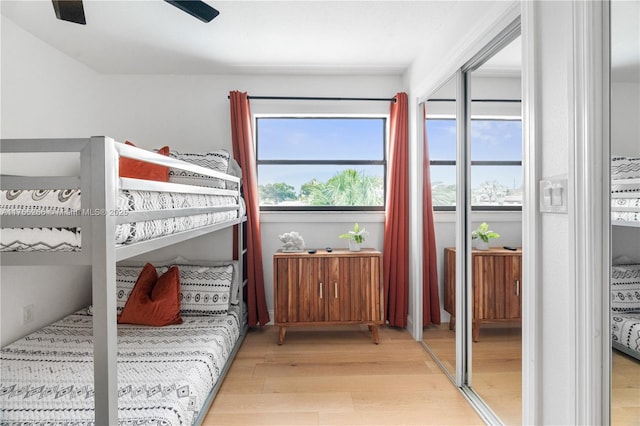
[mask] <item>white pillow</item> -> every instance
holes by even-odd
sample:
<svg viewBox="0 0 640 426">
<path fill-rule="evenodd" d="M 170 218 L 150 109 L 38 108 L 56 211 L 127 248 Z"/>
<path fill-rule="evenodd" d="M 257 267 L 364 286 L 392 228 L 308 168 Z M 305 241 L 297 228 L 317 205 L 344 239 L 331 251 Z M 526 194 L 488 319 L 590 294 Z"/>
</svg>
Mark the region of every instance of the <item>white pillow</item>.
<svg viewBox="0 0 640 426">
<path fill-rule="evenodd" d="M 230 293 L 230 304 L 237 305 L 240 301 L 240 283 L 237 278 L 239 273 L 238 267 L 239 267 L 238 261 L 232 260 L 219 261 L 205 260 L 192 260 L 182 256 L 178 256 L 168 261 L 158 262 L 161 265 L 167 265 L 167 268 L 171 266 L 176 265 L 180 268 L 181 265 L 205 267 L 218 267 L 231 265 L 233 268 L 233 272 Z"/>
<path fill-rule="evenodd" d="M 233 267 L 231 264 L 222 266 L 202 266 L 178 264 L 177 266 L 180 274 L 180 292 L 181 314 L 186 316 L 191 315 L 225 315 L 228 313 L 231 297 L 231 290 L 233 279 Z"/>
<path fill-rule="evenodd" d="M 230 153 L 224 149 L 215 151 L 202 153 L 182 153 L 174 151 L 170 151 L 170 156 L 177 159 L 224 173 L 228 173 Z M 176 168 L 170 168 L 169 173 L 169 182 L 210 187 L 224 189 L 226 188 L 226 181 L 221 179 L 187 171 Z"/>
</svg>

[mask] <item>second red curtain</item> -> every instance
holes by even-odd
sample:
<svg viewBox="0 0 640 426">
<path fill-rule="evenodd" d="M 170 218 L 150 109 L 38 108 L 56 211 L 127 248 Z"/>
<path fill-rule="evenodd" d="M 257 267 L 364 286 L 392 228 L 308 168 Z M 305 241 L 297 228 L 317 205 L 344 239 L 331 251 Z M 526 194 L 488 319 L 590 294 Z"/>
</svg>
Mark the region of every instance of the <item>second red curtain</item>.
<svg viewBox="0 0 640 426">
<path fill-rule="evenodd" d="M 242 178 L 247 214 L 247 294 L 248 326 L 266 325 L 270 319 L 265 294 L 263 270 L 259 210 L 258 192 L 256 166 L 252 132 L 252 121 L 248 97 L 246 92 L 231 91 L 230 96 L 231 130 L 232 136 L 233 154 L 242 169 Z"/>
<path fill-rule="evenodd" d="M 430 324 L 440 324 L 441 320 L 440 315 L 440 307 L 438 286 L 437 263 L 437 257 L 435 237 L 431 183 L 429 154 L 426 121 L 426 107 L 424 107 L 423 124 L 424 122 L 423 171 L 424 175 L 423 188 L 423 296 L 423 322 L 422 326 L 425 327 Z"/>
<path fill-rule="evenodd" d="M 389 325 L 403 328 L 407 326 L 408 304 L 409 274 L 409 204 L 408 145 L 409 141 L 408 122 L 408 98 L 406 93 L 400 92 L 395 97 L 395 102 L 391 103 L 389 141 L 388 180 L 384 234 L 383 266 L 384 278 L 385 308 L 385 317 Z"/>
</svg>

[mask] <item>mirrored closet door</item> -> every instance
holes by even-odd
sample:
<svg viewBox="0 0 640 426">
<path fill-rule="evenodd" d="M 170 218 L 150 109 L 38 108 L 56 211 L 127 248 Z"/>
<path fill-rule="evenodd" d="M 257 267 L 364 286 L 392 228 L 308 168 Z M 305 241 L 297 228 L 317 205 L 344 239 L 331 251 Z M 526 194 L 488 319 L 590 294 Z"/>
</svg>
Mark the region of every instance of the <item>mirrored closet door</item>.
<svg viewBox="0 0 640 426">
<path fill-rule="evenodd" d="M 456 103 L 458 87 L 457 78 L 452 77 L 427 99 L 424 105 L 426 138 L 424 149 L 428 152 L 429 170 L 423 171 L 430 177 L 432 202 L 436 224 L 434 224 L 438 263 L 437 267 L 439 280 L 438 287 L 441 309 L 441 324 L 430 324 L 423 329 L 423 337 L 427 350 L 431 352 L 444 371 L 455 381 L 456 371 L 455 292 L 451 291 L 455 283 L 455 258 L 443 261 L 444 252 L 456 246 L 456 229 L 454 216 L 456 201 L 456 156 L 457 138 Z"/>
<path fill-rule="evenodd" d="M 612 156 L 611 171 L 611 215 L 612 225 L 611 232 L 612 276 L 610 285 L 612 293 L 611 310 L 612 343 L 611 364 L 611 425 L 639 424 L 640 420 L 640 300 L 633 294 L 640 291 L 640 119 L 640 27 L 640 2 L 612 1 L 610 5 L 611 50 L 610 99 L 611 152 Z"/>
<path fill-rule="evenodd" d="M 441 315 L 441 325 L 429 324 L 423 328 L 423 341 L 426 348 L 452 380 L 474 403 L 485 420 L 493 424 L 521 424 L 522 399 L 521 340 L 521 298 L 522 290 L 521 269 L 522 215 L 522 138 L 519 22 L 515 22 L 424 101 L 426 138 L 425 145 L 430 160 L 424 174 L 429 174 L 432 193 Z M 489 239 L 489 250 L 475 244 L 482 238 L 472 240 L 471 232 L 482 227 L 483 222 L 500 237 Z"/>
<path fill-rule="evenodd" d="M 470 194 L 472 210 L 469 228 L 482 233 L 485 228 L 498 234 L 499 238 L 489 238 L 488 250 L 483 247 L 486 243 L 479 237 L 472 240 L 471 267 L 472 342 L 468 345 L 471 352 L 472 388 L 505 424 L 521 425 L 522 397 L 522 256 L 521 244 L 522 240 L 522 130 L 520 60 L 521 44 L 518 36 L 506 44 L 481 65 L 467 73 L 468 91 L 471 99 L 468 108 L 468 143 L 470 150 Z"/>
</svg>

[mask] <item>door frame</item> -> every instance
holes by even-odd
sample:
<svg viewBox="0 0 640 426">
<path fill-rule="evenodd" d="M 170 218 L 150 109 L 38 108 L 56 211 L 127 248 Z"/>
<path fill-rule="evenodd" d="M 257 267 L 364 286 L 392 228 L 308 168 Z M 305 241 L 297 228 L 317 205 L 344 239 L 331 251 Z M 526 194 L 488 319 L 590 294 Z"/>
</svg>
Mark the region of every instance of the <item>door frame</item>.
<svg viewBox="0 0 640 426">
<path fill-rule="evenodd" d="M 610 361 L 611 353 L 609 287 L 610 265 L 610 218 L 609 47 L 609 0 L 589 2 L 572 2 L 573 32 L 569 78 L 570 131 L 568 137 L 569 163 L 568 167 L 569 261 L 569 283 L 576 296 L 572 307 L 575 317 L 574 342 L 568 342 L 574 349 L 573 417 L 576 424 L 610 424 Z M 541 289 L 552 284 L 542 282 L 541 262 L 543 245 L 541 240 L 542 218 L 538 208 L 539 191 L 538 185 L 542 178 L 542 124 L 539 119 L 543 87 L 543 71 L 538 67 L 544 56 L 538 44 L 544 29 L 543 20 L 538 12 L 539 2 L 522 2 L 523 68 L 523 125 L 524 143 L 523 160 L 527 209 L 523 209 L 523 282 L 528 283 L 523 288 L 523 424 L 540 424 L 555 415 L 542 407 L 544 385 L 543 372 L 551 370 L 542 364 L 542 322 Z"/>
<path fill-rule="evenodd" d="M 579 424 L 610 424 L 611 354 L 610 310 L 611 233 L 610 226 L 610 63 L 610 3 L 606 0 L 597 2 L 573 2 L 574 29 L 573 52 L 574 59 L 573 110 L 574 133 L 570 147 L 570 173 L 574 180 L 574 199 L 569 201 L 569 209 L 574 204 L 574 221 L 570 236 L 574 267 L 573 274 L 575 292 L 576 332 L 575 386 L 576 392 L 575 421 Z"/>
</svg>

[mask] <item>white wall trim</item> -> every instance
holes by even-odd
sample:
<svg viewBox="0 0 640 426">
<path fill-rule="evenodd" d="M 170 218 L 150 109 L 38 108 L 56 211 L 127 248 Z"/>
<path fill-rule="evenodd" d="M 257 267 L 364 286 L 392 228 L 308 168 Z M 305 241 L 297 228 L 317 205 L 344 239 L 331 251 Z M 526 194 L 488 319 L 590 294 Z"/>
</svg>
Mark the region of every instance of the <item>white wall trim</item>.
<svg viewBox="0 0 640 426">
<path fill-rule="evenodd" d="M 522 218 L 523 224 L 523 280 L 522 321 L 522 424 L 527 425 L 541 424 L 542 412 L 542 385 L 541 381 L 542 367 L 541 308 L 540 303 L 541 297 L 540 242 L 541 218 L 537 208 L 538 192 L 538 182 L 541 177 L 541 145 L 537 140 L 540 133 L 539 112 L 539 99 L 541 99 L 541 86 L 536 25 L 538 19 L 535 2 L 523 2 L 521 14 L 522 60 L 523 153 L 524 193 Z"/>
<path fill-rule="evenodd" d="M 424 254 L 423 245 L 423 217 L 424 207 L 423 203 L 424 171 L 423 159 L 424 153 L 424 104 L 413 98 L 409 107 L 410 123 L 415 123 L 415 127 L 410 125 L 410 132 L 413 136 L 410 140 L 416 141 L 410 147 L 409 163 L 410 171 L 410 208 L 409 212 L 410 216 L 409 257 L 409 271 L 410 293 L 409 300 L 410 308 L 407 328 L 414 339 L 421 342 L 423 335 L 423 264 Z"/>
<path fill-rule="evenodd" d="M 472 353 L 467 349 L 471 342 L 470 331 L 471 327 L 470 318 L 471 310 L 470 303 L 473 299 L 471 286 L 465 286 L 465 283 L 471 283 L 470 265 L 471 261 L 470 249 L 471 241 L 471 236 L 468 229 L 470 209 L 470 193 L 467 189 L 470 185 L 469 167 L 465 166 L 456 167 L 456 219 L 455 236 L 456 258 L 456 270 L 455 295 L 464 295 L 464 297 L 455 297 L 456 329 L 456 383 L 458 387 L 471 385 L 472 371 Z M 467 78 L 461 68 L 456 74 L 456 111 L 457 120 L 456 125 L 456 165 L 466 165 L 470 148 L 467 143 L 468 138 L 464 131 L 469 131 L 467 124 L 467 105 L 470 101 L 467 94 Z"/>
<path fill-rule="evenodd" d="M 609 93 L 608 2 L 573 2 L 574 33 L 573 48 L 573 110 L 574 136 L 570 142 L 570 178 L 573 182 L 573 196 L 569 206 L 573 222 L 571 227 L 570 250 L 574 267 L 572 276 L 575 294 L 576 329 L 575 354 L 575 424 L 609 424 L 609 371 L 610 343 L 608 297 L 610 236 L 609 225 L 609 168 L 610 155 L 609 132 Z"/>
</svg>

